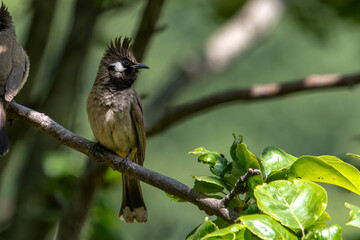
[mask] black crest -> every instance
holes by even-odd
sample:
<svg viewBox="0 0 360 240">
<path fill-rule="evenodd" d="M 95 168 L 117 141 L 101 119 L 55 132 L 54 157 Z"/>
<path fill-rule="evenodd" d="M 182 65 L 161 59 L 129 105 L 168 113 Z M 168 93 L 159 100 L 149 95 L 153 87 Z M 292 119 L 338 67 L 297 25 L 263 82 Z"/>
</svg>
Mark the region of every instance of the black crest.
<svg viewBox="0 0 360 240">
<path fill-rule="evenodd" d="M 4 29 L 6 29 L 12 27 L 13 23 L 12 18 L 8 10 L 8 9 L 2 1 L 0 9 L 0 31 Z"/>
<path fill-rule="evenodd" d="M 105 56 L 103 57 L 110 58 L 127 58 L 133 61 L 134 62 L 136 62 L 135 58 L 132 52 L 132 46 L 131 39 L 127 37 L 124 37 L 123 41 L 122 38 L 123 37 L 118 37 L 108 45 L 106 46 L 108 47 L 105 53 Z"/>
</svg>

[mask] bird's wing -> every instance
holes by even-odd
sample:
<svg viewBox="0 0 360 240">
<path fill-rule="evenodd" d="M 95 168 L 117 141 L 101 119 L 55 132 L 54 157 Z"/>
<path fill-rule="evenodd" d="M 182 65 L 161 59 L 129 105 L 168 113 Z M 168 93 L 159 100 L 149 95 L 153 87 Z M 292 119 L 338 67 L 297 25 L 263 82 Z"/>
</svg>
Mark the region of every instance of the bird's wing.
<svg viewBox="0 0 360 240">
<path fill-rule="evenodd" d="M 25 52 L 21 49 L 19 50 L 22 51 L 18 53 L 20 57 L 19 58 L 14 60 L 13 63 L 11 71 L 6 84 L 5 96 L 5 100 L 9 102 L 15 97 L 22 87 L 26 80 L 29 68 L 29 63 L 28 58 Z"/>
<path fill-rule="evenodd" d="M 144 125 L 143 108 L 141 99 L 135 91 L 134 92 L 134 101 L 132 101 L 131 114 L 133 122 L 134 123 L 137 135 L 138 145 L 137 147 L 138 149 L 136 156 L 137 164 L 142 165 L 143 165 L 144 160 L 145 156 L 146 142 L 146 135 Z"/>
<path fill-rule="evenodd" d="M 5 88 L 8 77 L 10 74 L 12 66 L 11 55 L 9 46 L 10 40 L 9 36 L 0 35 L 0 64 L 1 68 L 0 75 L 0 96 L 3 96 L 5 93 Z"/>
</svg>

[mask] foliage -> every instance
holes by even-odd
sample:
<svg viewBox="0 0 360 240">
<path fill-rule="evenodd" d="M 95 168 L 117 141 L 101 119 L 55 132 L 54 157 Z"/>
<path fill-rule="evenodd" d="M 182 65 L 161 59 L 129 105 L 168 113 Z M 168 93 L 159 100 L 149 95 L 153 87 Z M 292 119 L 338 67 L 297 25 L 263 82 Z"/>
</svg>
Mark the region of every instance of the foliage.
<svg viewBox="0 0 360 240">
<path fill-rule="evenodd" d="M 342 239 L 340 226 L 336 224 L 327 226 L 326 221 L 331 219 L 329 215 L 325 210 L 327 206 L 327 194 L 324 188 L 314 182 L 323 182 L 339 186 L 360 195 L 360 172 L 354 167 L 333 156 L 304 156 L 297 158 L 276 147 L 265 148 L 260 159 L 250 152 L 243 142 L 243 136 L 234 136 L 234 141 L 230 148 L 230 161 L 222 154 L 202 148 L 196 149 L 189 154 L 199 155 L 198 161 L 208 165 L 213 176 L 194 176 L 195 181 L 194 188 L 198 191 L 217 198 L 223 198 L 233 190 L 239 178 L 251 169 L 259 169 L 263 173 L 251 177 L 245 181 L 241 187 L 244 191 L 231 199 L 227 206 L 237 211 L 241 216 L 235 224 L 226 223 L 222 219 L 218 218 L 213 221 L 206 217 L 204 222 L 197 227 L 187 236 L 187 240 L 204 239 L 332 239 Z M 356 227 L 360 227 L 360 207 L 346 203 L 345 204 L 350 210 L 350 218 L 347 224 Z M 359 155 L 351 154 L 356 157 Z"/>
<path fill-rule="evenodd" d="M 353 205 L 348 203 L 345 203 L 345 206 L 350 209 L 350 218 L 346 224 L 352 226 L 360 228 L 360 207 L 358 206 Z"/>
<path fill-rule="evenodd" d="M 43 111 L 85 137 L 92 137 L 83 105 L 96 73 L 99 60 L 106 42 L 120 34 L 135 35 L 135 28 L 139 22 L 145 1 L 115 0 L 103 0 L 83 1 L 83 5 L 75 4 L 80 1 L 34 1 L 4 0 L 10 10 L 14 9 L 14 20 L 20 40 L 25 44 L 31 59 L 31 77 L 16 101 Z M 235 106 L 219 109 L 215 112 L 198 116 L 195 121 L 189 121 L 187 128 L 175 128 L 155 139 L 151 138 L 149 160 L 146 165 L 153 169 L 161 169 L 171 156 L 171 170 L 167 168 L 167 173 L 178 179 L 194 167 L 185 164 L 180 154 L 174 154 L 188 147 L 189 139 L 211 145 L 218 141 L 217 149 L 223 149 L 223 134 L 235 126 L 253 133 L 252 139 L 260 145 L 268 141 L 284 144 L 289 152 L 311 146 L 311 152 L 341 152 L 356 133 L 358 115 L 356 109 L 356 91 L 350 93 L 337 91 L 326 94 L 312 94 L 301 97 L 289 98 L 285 101 L 266 102 L 241 106 L 241 113 L 233 110 Z M 304 76 L 310 73 L 341 72 L 358 71 L 358 56 L 357 25 L 351 25 L 339 18 L 334 18 L 324 4 L 316 6 L 317 2 L 333 2 L 334 7 L 351 10 L 358 15 L 360 11 L 350 2 L 360 4 L 355 0 L 331 0 L 309 1 L 296 0 L 304 5 L 302 13 L 310 30 L 319 24 L 327 32 L 328 42 L 318 45 L 308 38 L 307 29 L 294 26 L 292 13 L 285 9 L 287 17 L 279 22 L 273 30 L 269 28 L 266 41 L 259 37 L 245 57 L 240 56 L 225 73 L 206 77 L 206 81 L 193 81 L 186 87 L 175 89 L 187 89 L 172 95 L 182 97 L 179 102 L 214 91 L 264 82 L 283 81 Z M 1 191 L 6 198 L 1 204 L 2 219 L 13 215 L 11 231 L 35 238 L 37 232 L 45 233 L 51 224 L 40 220 L 47 219 L 48 211 L 58 210 L 59 204 L 49 205 L 49 197 L 58 196 L 58 192 L 70 192 L 64 196 L 71 196 L 73 187 L 83 170 L 77 166 L 81 157 L 68 155 L 72 151 L 56 156 L 42 156 L 50 149 L 59 149 L 44 143 L 52 143 L 48 136 L 35 134 L 27 129 L 27 138 L 21 123 L 16 122 L 11 131 L 19 132 L 18 136 L 9 133 L 12 139 L 18 139 L 14 146 L 16 156 L 9 161 L 2 159 L 0 169 L 8 162 L 8 168 L 1 172 L 2 180 Z M 244 1 L 221 0 L 203 1 L 167 1 L 165 10 L 156 29 L 157 34 L 145 61 L 153 68 L 136 87 L 144 95 L 154 96 L 170 76 L 171 69 L 175 69 L 178 62 L 183 63 L 197 56 L 207 39 L 217 28 L 220 21 L 208 13 L 216 14 L 223 22 L 230 17 Z M 168 232 L 182 233 L 199 213 L 175 219 L 171 211 L 161 211 L 167 199 L 156 199 L 157 205 L 150 206 L 153 212 L 151 219 L 157 223 L 128 227 L 124 230 L 120 221 L 110 225 L 104 220 L 90 228 L 96 231 L 96 226 L 116 229 L 118 235 L 122 232 L 129 233 L 135 240 L 159 230 L 160 226 Z M 115 218 L 121 192 L 120 186 L 113 184 L 113 194 L 106 194 L 113 204 L 108 204 Z M 100 16 L 86 13 L 93 1 L 103 10 Z M 55 17 L 36 25 L 37 16 L 47 15 L 38 12 L 40 6 L 44 6 L 43 12 Z M 266 179 L 268 183 L 277 179 L 285 179 L 286 171 L 281 170 Z M 34 41 L 33 35 L 48 39 L 39 49 L 47 49 L 46 53 L 36 50 L 41 41 Z M 122 178 L 117 172 L 110 176 L 106 175 L 106 186 L 115 181 L 113 177 Z M 75 28 L 76 38 L 70 38 L 69 34 L 77 22 L 82 22 L 81 28 Z M 63 77 L 68 65 L 75 65 L 74 71 L 69 71 L 69 77 Z M 42 70 L 36 70 L 35 57 L 41 58 Z M 51 14 L 48 4 L 56 2 L 56 14 Z M 87 32 L 92 34 L 79 44 L 76 40 Z M 62 105 L 59 97 L 50 98 L 49 96 L 64 96 L 70 100 Z M 52 23 L 52 33 L 48 35 L 45 27 L 46 23 Z M 153 202 L 156 194 L 146 194 L 146 201 Z M 36 210 L 42 215 L 30 216 L 28 209 Z M 248 211 L 258 212 L 256 205 L 250 205 Z M 100 228 L 98 236 L 104 239 L 104 232 Z M 112 8 L 123 3 L 124 9 Z M 291 135 L 297 136 L 296 141 L 290 141 Z M 87 52 L 78 46 L 89 46 Z M 18 150 L 22 144 L 28 151 Z M 98 18 L 95 25 L 89 20 Z M 5 221 L 5 229 L 9 226 L 10 221 Z M 41 100 L 34 105 L 34 97 Z M 36 169 L 44 170 L 45 177 Z M 88 56 L 84 60 L 75 56 Z M 61 181 L 54 185 L 53 179 Z M 45 110 L 54 108 L 54 113 Z M 43 163 L 43 168 L 39 168 L 39 162 Z M 14 172 L 13 163 L 18 165 Z M 42 188 L 46 185 L 46 195 Z M 181 214 L 188 209 L 182 208 Z M 351 143 L 358 146 L 356 140 Z M 288 6 L 294 1 L 287 1 Z M 110 12 L 104 11 L 109 6 Z M 12 203 L 8 208 L 6 202 Z M 213 131 L 215 123 L 217 128 Z"/>
</svg>

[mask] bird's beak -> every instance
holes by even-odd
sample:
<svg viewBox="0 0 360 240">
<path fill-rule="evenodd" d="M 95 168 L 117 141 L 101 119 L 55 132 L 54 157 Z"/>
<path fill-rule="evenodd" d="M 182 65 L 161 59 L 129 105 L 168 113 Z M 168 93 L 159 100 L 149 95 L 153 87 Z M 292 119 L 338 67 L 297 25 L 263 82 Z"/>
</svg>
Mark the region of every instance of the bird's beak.
<svg viewBox="0 0 360 240">
<path fill-rule="evenodd" d="M 150 69 L 147 65 L 140 63 L 137 64 L 133 66 L 137 69 Z"/>
</svg>

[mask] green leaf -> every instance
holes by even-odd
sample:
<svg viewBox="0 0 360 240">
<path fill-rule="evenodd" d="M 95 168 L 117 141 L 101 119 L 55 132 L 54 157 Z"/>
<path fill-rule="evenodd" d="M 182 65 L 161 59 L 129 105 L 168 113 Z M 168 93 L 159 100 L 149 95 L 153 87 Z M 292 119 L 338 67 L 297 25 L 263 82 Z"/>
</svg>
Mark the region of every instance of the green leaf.
<svg viewBox="0 0 360 240">
<path fill-rule="evenodd" d="M 337 225 L 334 225 L 321 229 L 316 230 L 309 233 L 302 239 L 307 240 L 311 240 L 315 239 L 320 240 L 340 240 L 342 239 L 341 232 L 341 227 Z"/>
<path fill-rule="evenodd" d="M 249 206 L 246 211 L 245 214 L 255 214 L 260 212 L 260 211 L 257 204 L 256 203 L 254 204 L 249 205 Z"/>
<path fill-rule="evenodd" d="M 260 238 L 256 237 L 258 236 L 253 235 L 251 231 L 247 228 L 245 228 L 244 238 L 236 238 L 236 240 L 260 240 Z"/>
<path fill-rule="evenodd" d="M 360 195 L 360 172 L 356 168 L 349 164 L 348 164 L 333 156 L 322 156 L 318 157 L 312 156 L 303 156 L 298 159 L 291 167 L 289 177 L 292 179 L 302 179 L 311 181 L 316 182 L 322 182 L 340 186 L 353 192 Z"/>
<path fill-rule="evenodd" d="M 218 231 L 214 233 L 210 234 L 209 234 L 202 238 L 200 239 L 203 240 L 235 240 L 236 235 L 234 233 L 230 232 L 225 232 L 221 230 Z"/>
<path fill-rule="evenodd" d="M 172 201 L 177 202 L 186 202 L 186 200 L 184 200 L 181 198 L 175 196 L 171 194 L 165 192 L 166 196 L 172 200 Z"/>
<path fill-rule="evenodd" d="M 193 177 L 195 180 L 194 189 L 195 189 L 200 192 L 205 193 L 216 193 L 221 192 L 227 187 L 224 181 L 216 177 L 210 176 L 203 176 L 199 177 L 195 176 Z"/>
<path fill-rule="evenodd" d="M 350 209 L 350 218 L 346 224 L 347 225 L 348 225 L 360 228 L 360 207 L 347 203 L 345 203 L 345 206 Z"/>
<path fill-rule="evenodd" d="M 242 143 L 237 146 L 236 151 L 237 160 L 236 162 L 247 171 L 249 168 L 256 169 L 260 169 L 260 166 L 258 161 L 255 155 L 250 152 L 247 148 L 246 144 L 244 143 Z"/>
<path fill-rule="evenodd" d="M 224 173 L 225 171 L 224 177 L 225 181 L 233 187 L 238 179 L 244 174 L 245 174 L 245 170 L 240 167 L 238 163 L 234 162 L 232 162 L 225 168 Z"/>
<path fill-rule="evenodd" d="M 234 224 L 227 227 L 213 232 L 209 234 L 202 238 L 200 239 L 203 240 L 227 240 L 244 239 L 245 227 L 244 225 L 240 224 Z"/>
<path fill-rule="evenodd" d="M 248 193 L 250 197 L 253 197 L 254 195 L 254 191 L 257 186 L 262 184 L 263 182 L 262 174 L 261 174 L 254 176 L 250 178 L 247 182 L 248 188 L 249 186 L 249 191 Z"/>
<path fill-rule="evenodd" d="M 209 151 L 202 147 L 189 152 L 189 154 L 200 155 L 198 158 L 198 161 L 209 165 L 210 171 L 214 174 L 221 177 L 223 176 L 224 169 L 225 169 L 228 163 L 227 159 L 221 154 L 217 152 L 215 152 Z"/>
<path fill-rule="evenodd" d="M 345 155 L 349 156 L 359 159 L 360 159 L 360 155 L 358 154 L 348 153 Z"/>
<path fill-rule="evenodd" d="M 224 169 L 225 169 L 228 163 L 227 159 L 222 155 L 214 152 L 209 152 L 211 153 L 206 153 L 202 155 L 198 158 L 198 161 L 209 165 L 210 169 L 210 171 L 214 174 L 218 176 L 223 176 Z"/>
<path fill-rule="evenodd" d="M 243 141 L 243 136 L 241 135 L 237 136 L 233 133 L 234 140 L 230 148 L 230 154 L 233 160 L 233 161 L 237 161 L 238 159 L 236 155 L 236 150 L 237 146 L 241 144 Z"/>
<path fill-rule="evenodd" d="M 224 228 L 230 226 L 230 224 L 223 219 L 219 217 L 217 217 L 216 220 L 213 221 L 213 223 L 215 223 L 218 227 L 219 229 Z"/>
<path fill-rule="evenodd" d="M 224 195 L 212 194 L 208 194 L 206 195 L 212 198 L 221 199 L 225 198 L 224 197 Z"/>
<path fill-rule="evenodd" d="M 268 183 L 273 182 L 271 181 L 282 180 L 286 180 L 288 179 L 289 171 L 290 170 L 284 170 L 282 171 L 274 171 L 269 174 L 266 178 L 265 182 Z"/>
<path fill-rule="evenodd" d="M 247 148 L 247 146 L 243 143 L 242 143 L 236 147 L 236 155 L 238 159 L 237 163 L 241 166 L 240 167 L 245 169 L 247 172 L 249 168 L 256 169 L 261 169 L 259 162 L 255 155 L 250 152 Z M 263 183 L 263 179 L 262 174 L 260 174 L 250 178 L 247 182 L 248 188 L 249 186 L 249 192 L 250 196 L 252 196 L 254 190 L 257 185 L 261 185 Z"/>
<path fill-rule="evenodd" d="M 261 158 L 264 169 L 265 174 L 268 175 L 273 172 L 278 171 L 289 168 L 297 159 L 297 157 L 295 157 L 287 153 L 281 149 L 276 147 L 271 146 L 264 149 L 263 153 L 261 154 Z"/>
<path fill-rule="evenodd" d="M 329 214 L 325 211 L 323 211 L 323 213 L 321 215 L 311 226 L 306 229 L 308 232 L 313 231 L 327 227 L 326 226 L 326 222 L 324 221 L 328 220 L 331 220 L 331 218 Z"/>
<path fill-rule="evenodd" d="M 245 215 L 239 218 L 242 223 L 254 234 L 261 238 L 262 239 L 270 239 L 297 240 L 297 238 L 294 234 L 279 223 L 269 216 L 261 214 L 256 214 L 252 215 Z"/>
<path fill-rule="evenodd" d="M 188 152 L 188 154 L 199 155 L 200 155 L 211 152 L 212 151 L 207 150 L 203 147 L 199 147 L 201 148 L 196 148 L 195 150 Z"/>
<path fill-rule="evenodd" d="M 202 223 L 198 228 L 197 226 L 196 230 L 191 233 L 187 236 L 186 240 L 198 240 L 210 233 L 211 233 L 220 229 L 213 223 L 213 222 L 208 219 L 208 217 L 205 217 L 204 223 Z"/>
<path fill-rule="evenodd" d="M 262 211 L 280 222 L 284 225 L 287 226 L 296 231 L 301 230 L 304 234 L 304 230 L 312 225 L 321 215 L 327 204 L 327 195 L 325 190 L 320 186 L 314 183 L 307 181 L 301 181 L 295 180 L 292 182 L 284 180 L 280 180 L 266 184 L 266 183 L 256 188 L 254 193 L 257 200 L 258 206 Z"/>
</svg>

